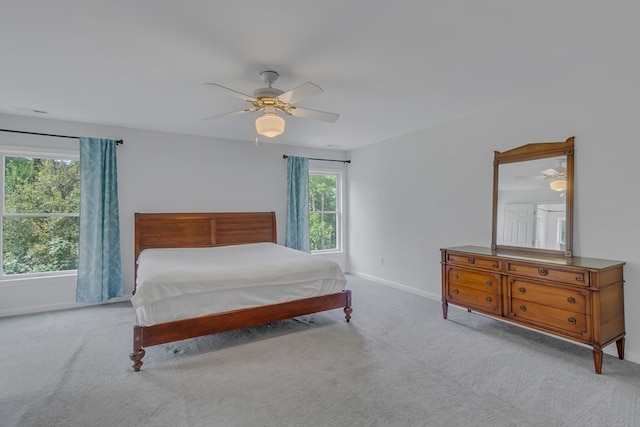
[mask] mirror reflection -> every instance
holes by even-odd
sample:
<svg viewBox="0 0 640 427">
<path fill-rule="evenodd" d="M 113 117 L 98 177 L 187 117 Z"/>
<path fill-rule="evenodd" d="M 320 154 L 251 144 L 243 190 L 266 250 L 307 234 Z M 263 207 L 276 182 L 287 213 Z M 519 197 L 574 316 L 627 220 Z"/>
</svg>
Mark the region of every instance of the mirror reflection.
<svg viewBox="0 0 640 427">
<path fill-rule="evenodd" d="M 567 215 L 566 191 L 567 187 L 567 156 L 556 156 L 547 158 L 503 164 L 499 168 L 498 191 L 497 197 L 496 242 L 499 245 L 560 251 L 567 251 L 566 229 Z"/>
</svg>

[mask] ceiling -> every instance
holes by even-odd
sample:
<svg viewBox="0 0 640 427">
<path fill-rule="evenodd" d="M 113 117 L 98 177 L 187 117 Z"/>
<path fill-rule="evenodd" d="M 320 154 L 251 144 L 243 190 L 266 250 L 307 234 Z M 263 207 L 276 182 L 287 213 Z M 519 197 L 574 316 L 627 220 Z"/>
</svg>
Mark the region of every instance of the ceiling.
<svg viewBox="0 0 640 427">
<path fill-rule="evenodd" d="M 244 109 L 249 103 L 201 85 L 210 81 L 249 94 L 264 85 L 259 72 L 273 69 L 281 75 L 275 86 L 286 91 L 310 80 L 324 89 L 323 93 L 300 102 L 298 106 L 341 114 L 336 124 L 286 116 L 286 133 L 267 142 L 310 147 L 349 150 L 419 130 L 497 105 L 511 102 L 560 86 L 582 75 L 596 77 L 629 55 L 637 56 L 640 23 L 637 0 L 408 0 L 397 2 L 368 0 L 272 1 L 150 0 L 4 0 L 0 17 L 0 113 L 15 114 L 255 142 L 254 113 L 202 121 L 204 117 Z"/>
</svg>

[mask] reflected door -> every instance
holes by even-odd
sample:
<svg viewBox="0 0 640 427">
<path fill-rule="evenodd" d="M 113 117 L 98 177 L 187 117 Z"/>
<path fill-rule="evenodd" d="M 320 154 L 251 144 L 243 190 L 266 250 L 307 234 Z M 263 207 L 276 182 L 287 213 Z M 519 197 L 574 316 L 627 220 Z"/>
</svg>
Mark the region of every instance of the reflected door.
<svg viewBox="0 0 640 427">
<path fill-rule="evenodd" d="M 533 242 L 535 219 L 535 210 L 533 204 L 509 204 L 504 207 L 502 218 L 502 223 L 501 232 L 502 236 L 498 235 L 498 243 L 502 245 L 525 247 L 531 247 Z"/>
</svg>

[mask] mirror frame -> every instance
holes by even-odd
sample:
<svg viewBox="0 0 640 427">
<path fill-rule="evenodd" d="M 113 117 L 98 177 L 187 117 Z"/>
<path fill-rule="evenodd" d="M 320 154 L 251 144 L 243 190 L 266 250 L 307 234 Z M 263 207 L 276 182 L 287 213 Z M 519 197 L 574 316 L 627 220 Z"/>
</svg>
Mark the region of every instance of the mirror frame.
<svg viewBox="0 0 640 427">
<path fill-rule="evenodd" d="M 495 251 L 506 250 L 541 256 L 561 256 L 570 259 L 573 255 L 573 248 L 574 176 L 574 137 L 570 137 L 564 142 L 547 142 L 527 144 L 504 152 L 494 151 L 493 192 L 492 237 L 491 249 Z M 566 176 L 567 186 L 565 194 L 566 202 L 566 251 L 560 251 L 547 249 L 497 245 L 497 222 L 499 165 L 504 164 L 534 160 L 554 157 L 566 155 Z"/>
</svg>

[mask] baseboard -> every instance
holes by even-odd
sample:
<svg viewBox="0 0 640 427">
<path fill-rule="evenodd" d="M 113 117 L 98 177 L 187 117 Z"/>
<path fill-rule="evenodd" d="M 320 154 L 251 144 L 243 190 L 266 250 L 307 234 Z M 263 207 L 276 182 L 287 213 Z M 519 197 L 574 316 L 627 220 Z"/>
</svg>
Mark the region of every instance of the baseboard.
<svg viewBox="0 0 640 427">
<path fill-rule="evenodd" d="M 441 295 L 428 292 L 409 286 L 377 277 L 363 273 L 359 272 L 354 272 L 352 271 L 348 273 L 362 278 L 369 280 L 410 293 L 423 297 L 437 301 L 441 301 Z"/>
<path fill-rule="evenodd" d="M 0 318 L 3 317 L 31 314 L 54 311 L 72 309 L 107 304 L 129 301 L 131 297 L 121 297 L 119 298 L 113 298 L 108 301 L 99 303 L 85 303 L 69 302 L 34 306 L 15 308 L 17 309 L 8 309 L 0 310 Z"/>
</svg>

